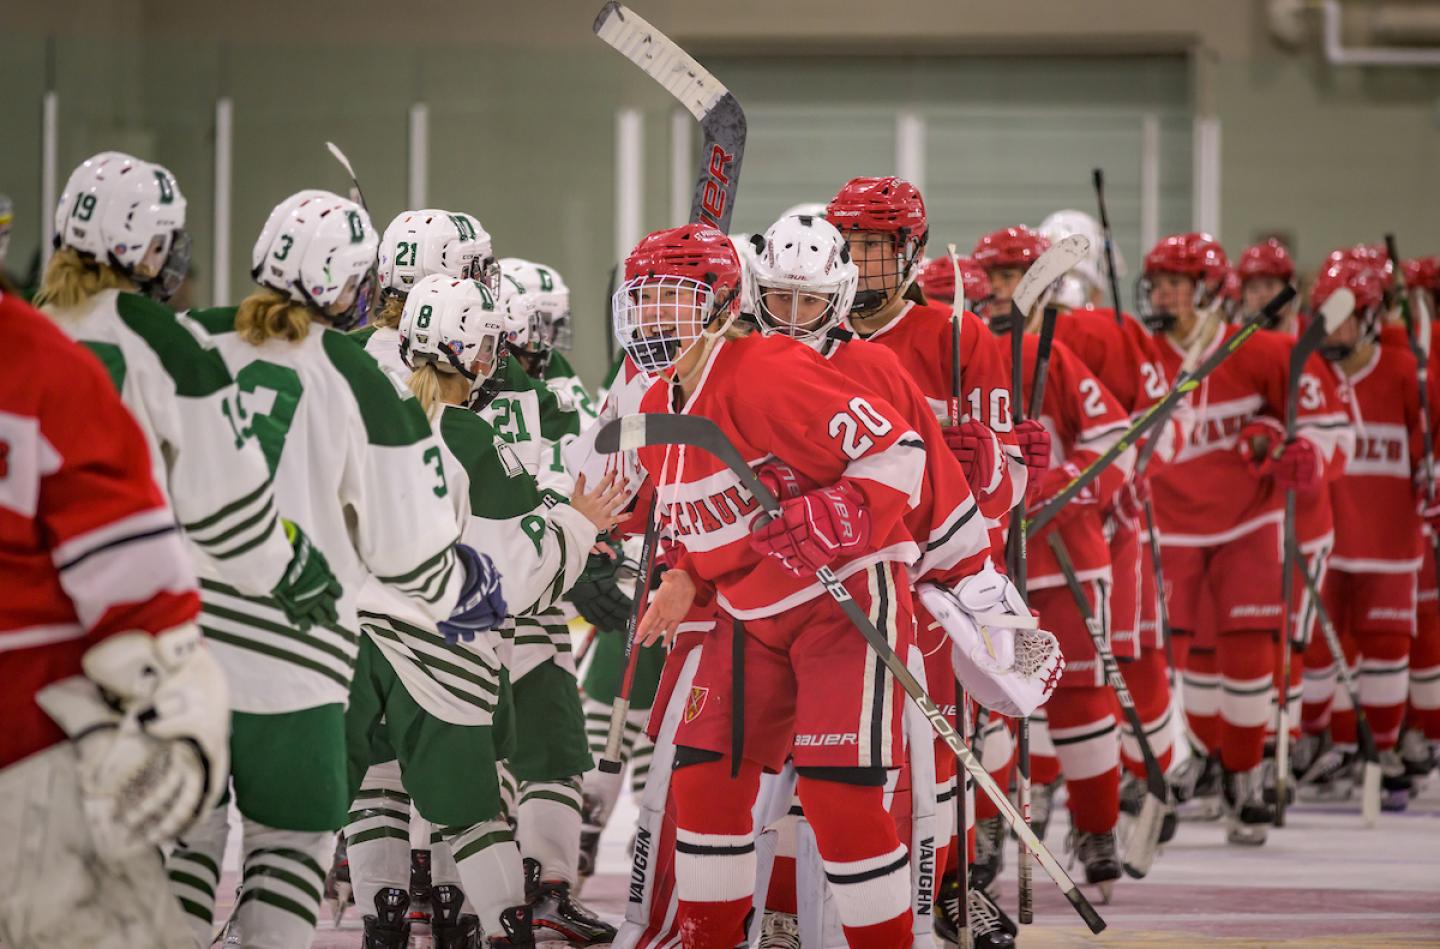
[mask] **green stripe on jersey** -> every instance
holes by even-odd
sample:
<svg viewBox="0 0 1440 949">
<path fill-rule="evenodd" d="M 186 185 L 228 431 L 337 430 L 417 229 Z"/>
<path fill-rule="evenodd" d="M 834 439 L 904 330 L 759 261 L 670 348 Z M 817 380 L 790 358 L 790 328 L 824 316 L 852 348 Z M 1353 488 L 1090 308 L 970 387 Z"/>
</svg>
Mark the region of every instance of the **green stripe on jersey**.
<svg viewBox="0 0 1440 949">
<path fill-rule="evenodd" d="M 328 329 L 322 334 L 322 347 L 333 366 L 349 386 L 358 406 L 371 445 L 391 447 L 403 447 L 423 441 L 432 435 L 430 425 L 418 401 L 383 369 L 357 340 L 341 332 Z"/>
<path fill-rule="evenodd" d="M 508 470 L 500 455 L 501 448 L 495 430 L 487 421 L 469 410 L 458 406 L 446 406 L 440 420 L 440 436 L 469 476 L 469 496 L 472 516 L 493 520 L 502 520 L 522 516 L 535 510 L 542 502 L 534 480 L 525 470 Z"/>
<path fill-rule="evenodd" d="M 119 293 L 116 298 L 117 313 L 122 322 L 151 348 L 172 380 L 179 396 L 193 398 L 208 396 L 231 385 L 233 380 L 221 356 L 209 343 L 198 338 L 168 309 L 160 303 L 132 293 Z"/>
<path fill-rule="evenodd" d="M 235 319 L 238 312 L 238 307 L 229 306 L 187 310 L 186 315 L 211 334 L 219 334 L 233 331 Z"/>
<path fill-rule="evenodd" d="M 370 324 L 348 332 L 349 337 L 364 347 L 379 327 L 373 324 Z"/>
</svg>

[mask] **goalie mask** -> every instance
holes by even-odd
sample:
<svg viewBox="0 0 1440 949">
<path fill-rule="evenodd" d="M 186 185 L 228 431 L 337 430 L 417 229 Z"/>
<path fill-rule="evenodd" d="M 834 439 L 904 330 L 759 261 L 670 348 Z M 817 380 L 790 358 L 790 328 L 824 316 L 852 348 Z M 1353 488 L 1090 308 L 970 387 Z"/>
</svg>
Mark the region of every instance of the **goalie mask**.
<svg viewBox="0 0 1440 949">
<path fill-rule="evenodd" d="M 616 339 L 639 370 L 652 375 L 669 370 L 690 347 L 703 338 L 719 338 L 739 315 L 743 265 L 728 237 L 709 225 L 694 223 L 651 233 L 640 241 L 625 261 L 625 280 L 612 296 L 612 317 Z"/>
<path fill-rule="evenodd" d="M 401 360 L 413 370 L 429 363 L 442 372 L 459 374 L 471 382 L 466 406 L 473 409 L 483 408 L 493 397 L 501 379 L 507 350 L 503 312 L 488 287 L 476 281 L 433 274 L 421 279 L 408 294 L 399 326 Z"/>
<path fill-rule="evenodd" d="M 257 283 L 322 312 L 333 327 L 343 329 L 362 321 L 377 297 L 376 258 L 378 239 L 367 212 L 353 201 L 323 190 L 305 190 L 289 197 L 272 211 L 252 251 L 252 277 Z"/>
<path fill-rule="evenodd" d="M 133 279 L 142 292 L 159 300 L 168 300 L 182 283 L 189 266 L 190 240 L 184 229 L 187 203 L 169 170 L 120 152 L 105 152 L 88 159 L 71 174 L 55 210 L 55 246 L 70 247 L 86 257 L 106 263 Z"/>
<path fill-rule="evenodd" d="M 500 296 L 499 265 L 494 256 L 491 237 L 476 218 L 466 213 L 426 209 L 401 212 L 387 227 L 379 245 L 378 275 L 380 288 L 386 295 L 404 297 L 422 278 L 434 274 L 443 274 L 453 278 L 479 280 L 496 296 Z"/>
<path fill-rule="evenodd" d="M 512 352 L 526 354 L 532 376 L 543 376 L 553 350 L 569 347 L 571 337 L 569 291 L 559 273 L 548 266 L 519 258 L 506 258 L 500 261 L 502 280 L 502 300 L 505 312 L 507 341 Z"/>
<path fill-rule="evenodd" d="M 951 638 L 954 671 L 973 699 L 992 711 L 1012 717 L 1027 717 L 1047 701 L 1061 679 L 1065 663 L 1055 636 L 1036 627 L 1036 621 L 1011 581 L 987 563 L 984 570 L 963 580 L 953 591 L 929 582 L 916 587 L 922 603 Z"/>
<path fill-rule="evenodd" d="M 1217 305 L 1230 267 L 1223 248 L 1207 233 L 1193 232 L 1165 237 L 1146 254 L 1143 272 L 1138 282 L 1136 298 L 1139 315 L 1146 326 L 1154 333 L 1169 332 L 1179 320 L 1178 310 L 1187 307 L 1196 312 L 1211 309 Z M 1191 283 L 1189 301 L 1176 298 L 1177 289 L 1167 285 L 1164 275 L 1184 278 Z"/>
<path fill-rule="evenodd" d="M 918 275 L 928 235 L 926 211 L 920 192 L 910 183 L 895 177 L 859 177 L 847 182 L 825 208 L 825 219 L 848 239 L 852 259 L 859 271 L 859 281 L 853 305 L 857 314 L 876 312 L 907 291 Z"/>
<path fill-rule="evenodd" d="M 754 312 L 763 333 L 788 336 L 817 347 L 848 313 L 858 284 L 858 269 L 850 259 L 848 244 L 838 231 L 823 219 L 807 216 L 783 217 L 767 230 L 752 261 L 755 283 Z"/>
</svg>

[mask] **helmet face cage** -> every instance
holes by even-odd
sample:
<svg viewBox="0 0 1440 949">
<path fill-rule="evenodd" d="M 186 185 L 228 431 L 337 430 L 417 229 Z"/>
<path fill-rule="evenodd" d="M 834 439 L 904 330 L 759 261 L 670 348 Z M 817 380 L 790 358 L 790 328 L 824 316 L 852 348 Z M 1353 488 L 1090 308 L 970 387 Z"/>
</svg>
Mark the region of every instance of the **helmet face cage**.
<svg viewBox="0 0 1440 949">
<path fill-rule="evenodd" d="M 1222 302 L 1221 297 L 1224 287 L 1224 277 L 1208 280 L 1203 277 L 1171 271 L 1146 271 L 1137 279 L 1136 292 L 1137 314 L 1145 325 L 1154 333 L 1169 332 L 1178 322 L 1178 314 L 1156 308 L 1151 295 L 1155 287 L 1154 276 L 1158 273 L 1174 273 L 1192 280 L 1194 287 L 1192 293 L 1192 308 L 1198 312 L 1214 307 Z"/>
<path fill-rule="evenodd" d="M 861 313 L 877 310 L 908 289 L 917 273 L 924 251 L 927 233 L 916 235 L 903 228 L 895 232 L 852 230 L 843 232 L 849 246 L 851 260 L 861 269 L 852 309 Z M 860 261 L 872 259 L 871 247 L 882 242 L 892 249 L 881 261 L 878 272 L 872 271 L 868 278 Z M 880 286 L 866 289 L 866 284 L 878 281 Z"/>
<path fill-rule="evenodd" d="M 478 255 L 471 260 L 461 277 L 473 280 L 483 285 L 499 300 L 501 293 L 501 271 L 499 261 L 494 255 Z"/>
<path fill-rule="evenodd" d="M 793 286 L 771 285 L 761 282 L 757 284 L 756 315 L 759 319 L 759 329 L 766 335 L 778 334 L 790 337 L 812 345 L 818 345 L 838 323 L 844 314 L 840 307 L 841 289 L 829 290 L 810 290 Z"/>
<path fill-rule="evenodd" d="M 184 282 L 189 270 L 193 242 L 187 230 L 177 229 L 171 236 L 167 253 L 165 259 L 156 275 L 144 283 L 141 289 L 144 294 L 162 303 L 169 301 Z"/>
<path fill-rule="evenodd" d="M 556 311 L 551 320 L 551 345 L 553 349 L 564 352 L 570 351 L 573 343 L 573 331 L 570 311 L 567 307 Z"/>
<path fill-rule="evenodd" d="M 612 313 L 615 336 L 622 348 L 640 370 L 653 375 L 672 367 L 680 355 L 704 335 L 708 324 L 716 311 L 714 292 L 709 285 L 690 277 L 637 275 L 622 283 L 612 297 Z"/>
</svg>

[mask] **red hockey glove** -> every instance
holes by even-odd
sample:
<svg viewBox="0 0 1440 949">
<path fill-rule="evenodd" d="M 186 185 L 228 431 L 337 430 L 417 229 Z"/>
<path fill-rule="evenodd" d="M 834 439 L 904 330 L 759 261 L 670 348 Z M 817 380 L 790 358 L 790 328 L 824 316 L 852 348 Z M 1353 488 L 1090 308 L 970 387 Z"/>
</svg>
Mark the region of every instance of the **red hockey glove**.
<svg viewBox="0 0 1440 949">
<path fill-rule="evenodd" d="M 1297 438 L 1284 445 L 1278 455 L 1261 466 L 1260 473 L 1272 475 L 1280 488 L 1305 493 L 1311 491 L 1320 483 L 1322 475 L 1322 461 L 1313 443 L 1303 438 Z"/>
<path fill-rule="evenodd" d="M 1038 420 L 1026 419 L 1015 426 L 1015 435 L 1031 480 L 1043 476 L 1049 467 L 1051 458 L 1051 435 Z"/>
<path fill-rule="evenodd" d="M 750 545 L 760 553 L 777 558 L 786 570 L 797 576 L 813 573 L 847 553 L 866 548 L 870 542 L 871 518 L 859 492 L 844 480 L 830 487 L 811 491 L 799 497 L 782 501 L 780 514 L 751 532 Z"/>
<path fill-rule="evenodd" d="M 1031 512 L 1038 511 L 1082 473 L 1081 469 L 1073 463 L 1065 463 L 1059 467 L 1045 471 L 1031 482 L 1032 487 L 1028 494 L 1028 507 Z M 1088 511 L 1094 511 L 1099 499 L 1096 489 L 1096 482 L 1092 481 L 1062 508 L 1053 520 L 1058 526 Z"/>
<path fill-rule="evenodd" d="M 777 460 L 762 464 L 756 471 L 757 477 L 774 496 L 782 502 L 799 497 L 819 486 L 785 463 Z"/>
<path fill-rule="evenodd" d="M 972 493 L 978 496 L 988 487 L 995 471 L 996 457 L 996 440 L 990 428 L 981 421 L 969 420 L 955 426 L 949 426 L 942 429 L 944 441 L 961 466 Z"/>
<path fill-rule="evenodd" d="M 1238 436 L 1236 450 L 1250 466 L 1254 474 L 1258 477 L 1266 473 L 1271 456 L 1284 441 L 1284 426 L 1275 419 L 1261 416 L 1252 419 L 1243 426 Z"/>
<path fill-rule="evenodd" d="M 1144 525 L 1144 505 L 1149 496 L 1148 481 L 1132 479 L 1126 482 L 1116 497 L 1113 512 L 1116 518 L 1133 530 L 1138 529 Z"/>
</svg>

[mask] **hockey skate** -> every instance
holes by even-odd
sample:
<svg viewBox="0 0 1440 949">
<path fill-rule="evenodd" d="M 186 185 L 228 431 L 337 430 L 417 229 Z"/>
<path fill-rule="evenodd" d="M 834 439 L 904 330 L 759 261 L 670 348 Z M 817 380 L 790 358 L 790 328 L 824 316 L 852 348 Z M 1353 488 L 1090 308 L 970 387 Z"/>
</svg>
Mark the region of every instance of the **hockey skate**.
<svg viewBox="0 0 1440 949">
<path fill-rule="evenodd" d="M 1264 802 L 1273 809 L 1277 800 L 1276 790 L 1278 773 L 1278 767 L 1274 757 L 1272 749 L 1267 748 L 1266 755 L 1261 764 L 1261 774 Z M 1286 807 L 1294 805 L 1296 792 L 1293 781 L 1286 783 Z"/>
<path fill-rule="evenodd" d="M 505 909 L 500 915 L 500 924 L 505 935 L 490 937 L 485 945 L 494 949 L 534 949 L 535 943 L 531 911 L 528 904 Z"/>
<path fill-rule="evenodd" d="M 1006 838 L 1004 819 L 997 816 L 978 820 L 975 827 L 975 859 L 969 869 L 969 888 L 991 891 L 1003 868 L 1004 846 Z"/>
<path fill-rule="evenodd" d="M 1121 876 L 1121 869 L 1114 830 L 1101 833 L 1089 833 L 1072 829 L 1067 840 L 1067 849 L 1071 850 L 1074 858 L 1078 858 L 1084 869 L 1086 883 L 1097 886 L 1103 903 L 1109 904 L 1113 890 L 1114 882 Z"/>
<path fill-rule="evenodd" d="M 758 949 L 801 949 L 801 945 L 797 916 L 788 913 L 766 910 L 763 918 Z"/>
<path fill-rule="evenodd" d="M 429 924 L 432 914 L 431 898 L 432 899 L 431 855 L 429 849 L 411 849 L 410 898 L 409 920 L 413 923 Z"/>
<path fill-rule="evenodd" d="M 1408 775 L 1404 763 L 1396 749 L 1392 748 L 1380 751 L 1381 781 L 1381 809 L 1386 812 L 1402 812 L 1407 808 L 1415 780 Z"/>
<path fill-rule="evenodd" d="M 403 889 L 388 887 L 380 890 L 375 897 L 376 915 L 364 915 L 362 949 L 408 949 L 411 927 L 407 914 L 410 904 L 410 897 Z"/>
<path fill-rule="evenodd" d="M 1222 769 L 1217 755 L 1194 755 L 1174 771 L 1170 779 L 1172 798 L 1176 804 L 1177 815 L 1180 820 L 1215 820 L 1219 818 L 1222 810 L 1220 800 Z"/>
<path fill-rule="evenodd" d="M 999 907 L 997 903 L 988 893 L 972 887 L 968 892 L 969 900 L 967 923 L 970 930 L 972 946 L 978 949 L 1007 949 L 1014 946 L 1018 927 Z M 937 940 L 943 945 L 954 947 L 960 944 L 960 889 L 957 876 L 949 876 L 943 880 L 934 905 L 935 919 L 934 932 Z"/>
<path fill-rule="evenodd" d="M 1357 784 L 1357 775 L 1361 762 L 1355 750 L 1331 747 L 1320 756 L 1302 778 L 1298 792 L 1300 800 L 1325 802 L 1349 800 L 1354 794 Z"/>
<path fill-rule="evenodd" d="M 1261 768 L 1257 767 L 1245 772 L 1224 771 L 1222 798 L 1224 802 L 1228 842 L 1239 845 L 1258 846 L 1265 843 L 1268 829 L 1274 818 L 1272 809 L 1264 803 L 1261 782 Z"/>
<path fill-rule="evenodd" d="M 1406 772 L 1413 780 L 1412 793 L 1418 789 L 1423 780 L 1428 778 L 1436 766 L 1436 757 L 1434 748 L 1422 732 L 1414 728 L 1408 728 L 1402 733 L 1398 746 L 1399 754 L 1405 766 Z"/>
<path fill-rule="evenodd" d="M 333 923 L 336 928 L 340 926 L 346 911 L 354 903 L 345 838 L 343 834 L 339 834 L 331 867 L 327 874 L 325 884 L 325 900 L 331 912 Z"/>
<path fill-rule="evenodd" d="M 540 941 L 557 936 L 574 946 L 601 945 L 611 942 L 617 933 L 616 928 L 605 922 L 586 907 L 572 894 L 570 884 L 562 882 L 544 882 L 540 880 L 541 869 L 538 862 L 530 857 L 523 860 L 526 897 L 532 913 L 533 926 Z"/>
<path fill-rule="evenodd" d="M 458 886 L 442 884 L 432 887 L 432 905 L 433 913 L 431 927 L 433 949 L 481 949 L 481 941 L 478 916 L 463 913 L 465 895 Z"/>
<path fill-rule="evenodd" d="M 1290 751 L 1290 761 L 1293 780 L 1298 782 L 1331 745 L 1331 740 L 1328 732 L 1303 734 Z"/>
</svg>

